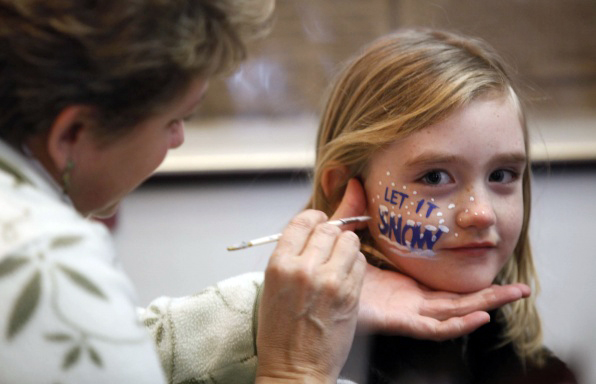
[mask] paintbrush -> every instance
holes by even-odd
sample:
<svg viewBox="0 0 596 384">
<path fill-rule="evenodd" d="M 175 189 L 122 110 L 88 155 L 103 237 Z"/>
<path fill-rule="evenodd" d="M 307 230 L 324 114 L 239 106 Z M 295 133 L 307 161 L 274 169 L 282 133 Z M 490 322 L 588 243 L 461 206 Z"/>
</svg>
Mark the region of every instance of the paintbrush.
<svg viewBox="0 0 596 384">
<path fill-rule="evenodd" d="M 250 247 L 264 244 L 278 241 L 283 234 L 280 233 L 275 234 L 251 240 L 247 242 L 243 242 L 239 244 L 227 247 L 228 252 L 229 251 L 245 249 Z M 364 222 L 369 220 L 372 218 L 369 216 L 358 216 L 352 217 L 328 221 L 327 223 L 332 225 L 341 226 L 348 224 L 359 222 Z"/>
</svg>

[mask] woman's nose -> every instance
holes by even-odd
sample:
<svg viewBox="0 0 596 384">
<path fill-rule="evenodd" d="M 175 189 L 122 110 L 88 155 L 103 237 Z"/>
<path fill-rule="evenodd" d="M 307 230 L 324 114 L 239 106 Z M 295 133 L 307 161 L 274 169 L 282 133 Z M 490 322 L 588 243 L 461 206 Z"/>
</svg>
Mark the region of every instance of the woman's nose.
<svg viewBox="0 0 596 384">
<path fill-rule="evenodd" d="M 463 228 L 475 227 L 479 229 L 488 228 L 496 223 L 496 216 L 489 196 L 481 195 L 475 194 L 477 195 L 470 195 L 464 203 L 460 205 L 460 209 L 457 215 L 456 221 L 457 225 Z"/>
<path fill-rule="evenodd" d="M 171 127 L 170 138 L 169 149 L 175 149 L 181 146 L 184 142 L 184 127 L 185 129 L 184 121 L 181 120 L 175 124 Z"/>
</svg>

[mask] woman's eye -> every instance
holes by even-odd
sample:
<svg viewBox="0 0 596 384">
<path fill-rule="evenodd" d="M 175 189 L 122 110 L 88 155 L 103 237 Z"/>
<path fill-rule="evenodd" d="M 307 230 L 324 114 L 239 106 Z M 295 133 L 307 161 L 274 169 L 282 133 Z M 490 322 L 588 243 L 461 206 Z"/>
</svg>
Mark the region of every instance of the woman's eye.
<svg viewBox="0 0 596 384">
<path fill-rule="evenodd" d="M 512 171 L 503 169 L 499 169 L 492 172 L 489 176 L 489 182 L 505 183 L 509 183 L 516 180 L 517 178 L 517 173 Z"/>
<path fill-rule="evenodd" d="M 168 129 L 176 128 L 178 126 L 183 123 L 183 120 L 179 119 L 175 119 L 175 120 L 170 121 L 167 126 Z"/>
<path fill-rule="evenodd" d="M 436 170 L 432 170 L 434 171 L 427 172 L 421 179 L 422 182 L 429 185 L 437 185 L 446 184 L 452 181 L 452 180 L 448 173 L 444 171 Z"/>
</svg>

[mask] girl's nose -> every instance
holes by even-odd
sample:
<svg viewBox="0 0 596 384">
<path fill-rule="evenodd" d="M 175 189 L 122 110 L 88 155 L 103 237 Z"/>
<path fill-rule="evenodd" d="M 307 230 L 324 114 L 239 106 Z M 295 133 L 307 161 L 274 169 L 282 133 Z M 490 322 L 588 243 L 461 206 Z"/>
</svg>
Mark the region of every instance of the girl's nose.
<svg viewBox="0 0 596 384">
<path fill-rule="evenodd" d="M 484 229 L 496 224 L 496 216 L 489 197 L 485 196 L 471 195 L 464 204 L 460 204 L 461 208 L 457 214 L 456 221 L 457 225 L 463 228 L 475 227 L 479 229 Z"/>
</svg>

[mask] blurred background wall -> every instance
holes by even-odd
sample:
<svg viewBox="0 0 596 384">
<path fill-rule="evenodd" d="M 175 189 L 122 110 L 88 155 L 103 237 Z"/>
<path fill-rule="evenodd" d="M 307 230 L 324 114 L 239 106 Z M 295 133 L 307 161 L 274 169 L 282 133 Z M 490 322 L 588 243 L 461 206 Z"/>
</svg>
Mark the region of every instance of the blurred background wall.
<svg viewBox="0 0 596 384">
<path fill-rule="evenodd" d="M 485 39 L 503 55 L 523 82 L 523 87 L 535 110 L 596 108 L 596 6 L 594 0 L 511 0 L 489 1 L 465 0 L 282 0 L 278 2 L 276 24 L 270 35 L 252 46 L 250 59 L 240 72 L 226 81 L 215 83 L 205 101 L 202 118 L 235 115 L 267 115 L 278 117 L 318 111 L 322 93 L 341 62 L 350 57 L 365 44 L 377 37 L 403 27 L 428 26 L 458 31 Z"/>
<path fill-rule="evenodd" d="M 280 0 L 275 27 L 268 38 L 252 45 L 247 63 L 229 78 L 213 81 L 199 116 L 189 126 L 186 146 L 172 153 L 155 176 L 123 202 L 113 233 L 124 264 L 138 288 L 142 305 L 160 295 L 178 296 L 190 294 L 227 277 L 264 268 L 272 245 L 231 253 L 225 250 L 229 244 L 280 231 L 292 215 L 301 210 L 311 192 L 308 174 L 312 160 L 317 118 L 326 88 L 340 64 L 371 40 L 396 28 L 408 26 L 430 26 L 450 29 L 484 38 L 503 54 L 521 81 L 524 96 L 529 103 L 535 177 L 534 203 L 531 233 L 543 289 L 539 299 L 547 345 L 574 367 L 583 383 L 596 383 L 596 279 L 596 253 L 594 239 L 596 206 L 596 0 L 512 0 L 490 1 L 466 0 Z M 357 344 L 349 361 L 356 376 L 367 347 Z"/>
</svg>

